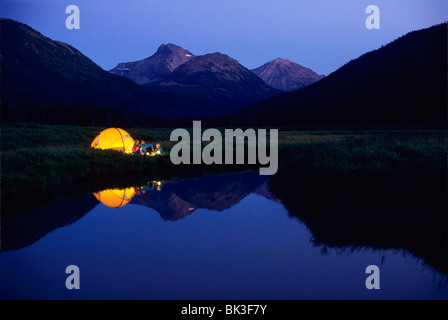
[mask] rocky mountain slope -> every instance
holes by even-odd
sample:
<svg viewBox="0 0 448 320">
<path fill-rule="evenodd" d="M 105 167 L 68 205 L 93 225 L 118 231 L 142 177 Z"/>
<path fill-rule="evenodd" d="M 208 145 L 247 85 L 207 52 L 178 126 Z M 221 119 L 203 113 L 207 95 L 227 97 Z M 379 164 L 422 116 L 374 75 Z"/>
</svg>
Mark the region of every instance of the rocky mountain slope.
<svg viewBox="0 0 448 320">
<path fill-rule="evenodd" d="M 168 44 L 162 44 L 158 49 L 156 53 L 145 59 L 138 61 L 124 63 L 120 63 L 114 68 L 109 71 L 114 74 L 130 78 L 138 84 L 143 84 L 166 80 L 177 67 L 191 59 L 194 55 L 190 52 L 176 45 L 170 43 Z"/>
<path fill-rule="evenodd" d="M 254 73 L 270 86 L 283 91 L 288 92 L 303 88 L 312 84 L 325 77 L 308 68 L 302 66 L 288 59 L 277 58 L 255 69 L 250 70 Z"/>
</svg>

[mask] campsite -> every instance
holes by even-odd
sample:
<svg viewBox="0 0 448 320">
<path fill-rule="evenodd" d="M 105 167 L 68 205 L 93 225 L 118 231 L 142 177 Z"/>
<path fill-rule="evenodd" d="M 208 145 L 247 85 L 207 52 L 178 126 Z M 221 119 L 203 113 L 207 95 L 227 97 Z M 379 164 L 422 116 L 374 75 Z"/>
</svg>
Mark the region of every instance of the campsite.
<svg viewBox="0 0 448 320">
<path fill-rule="evenodd" d="M 24 192 L 51 195 L 50 190 L 58 194 L 88 189 L 92 191 L 105 183 L 117 186 L 144 181 L 149 178 L 167 180 L 179 177 L 188 177 L 201 176 L 208 173 L 226 173 L 236 171 L 258 170 L 258 165 L 249 164 L 217 165 L 212 164 L 176 165 L 171 162 L 169 155 L 171 148 L 178 142 L 170 140 L 171 128 L 130 128 L 123 132 L 130 133 L 113 140 L 125 144 L 125 150 L 99 149 L 92 147 L 101 132 L 108 128 L 20 123 L 2 125 L 1 141 L 2 145 L 2 197 L 7 205 L 8 201 L 16 202 Z M 416 168 L 426 168 L 442 172 L 445 167 L 444 155 L 447 151 L 447 133 L 443 130 L 398 130 L 332 130 L 292 131 L 288 130 L 279 132 L 279 171 L 289 170 L 298 171 L 331 174 L 352 174 L 356 172 L 368 171 L 381 173 Z M 131 154 L 129 150 L 133 143 L 133 137 L 160 143 L 165 151 L 164 156 L 150 157 Z"/>
</svg>

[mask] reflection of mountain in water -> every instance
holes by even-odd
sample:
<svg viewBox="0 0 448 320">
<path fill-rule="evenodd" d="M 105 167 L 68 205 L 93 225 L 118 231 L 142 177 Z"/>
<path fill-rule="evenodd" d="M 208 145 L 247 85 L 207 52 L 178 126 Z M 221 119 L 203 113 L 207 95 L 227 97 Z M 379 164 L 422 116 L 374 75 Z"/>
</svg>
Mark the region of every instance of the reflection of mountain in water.
<svg viewBox="0 0 448 320">
<path fill-rule="evenodd" d="M 122 197 L 126 203 L 145 206 L 156 210 L 165 221 L 175 221 L 186 217 L 197 209 L 223 211 L 237 204 L 250 193 L 257 193 L 272 201 L 283 204 L 290 214 L 304 222 L 312 234 L 314 244 L 318 246 L 354 250 L 361 248 L 386 249 L 405 249 L 442 274 L 448 274 L 448 237 L 447 194 L 445 182 L 440 172 L 421 172 L 415 170 L 404 174 L 395 173 L 378 175 L 364 174 L 326 177 L 318 174 L 280 171 L 270 179 L 255 172 L 251 173 L 237 173 L 222 175 L 211 175 L 193 179 L 179 179 L 166 182 L 159 188 L 148 188 L 143 192 L 144 188 L 131 187 L 113 192 L 113 199 L 118 200 Z M 91 193 L 80 197 L 54 200 L 50 205 L 27 211 L 2 214 L 1 224 L 2 250 L 15 250 L 31 244 L 57 228 L 66 226 L 78 220 L 100 203 Z"/>
<path fill-rule="evenodd" d="M 133 187 L 122 189 L 110 189 L 76 197 L 56 199 L 48 205 L 21 212 L 12 212 L 3 214 L 1 221 L 1 250 L 13 250 L 22 248 L 35 242 L 57 228 L 67 226 L 81 218 L 99 204 L 114 208 L 119 208 L 129 204 L 143 205 L 156 210 L 164 220 L 176 221 L 190 214 L 199 208 L 220 211 L 227 209 L 235 205 L 252 192 L 256 192 L 278 202 L 267 190 L 267 177 L 258 175 L 258 171 L 251 173 L 238 173 L 223 175 L 213 175 L 192 179 L 181 179 L 166 182 L 159 186 L 155 181 L 141 188 Z"/>
<path fill-rule="evenodd" d="M 133 198 L 130 203 L 149 207 L 157 211 L 161 216 L 165 220 L 173 221 L 178 220 L 192 213 L 197 209 L 205 209 L 217 211 L 222 211 L 231 207 L 239 203 L 244 197 L 253 192 L 260 192 L 268 198 L 269 192 L 266 190 L 268 177 L 259 175 L 257 171 L 250 173 L 237 173 L 222 175 L 210 175 L 193 179 L 182 179 L 170 181 L 162 186 L 160 191 L 152 191 Z"/>
<path fill-rule="evenodd" d="M 322 175 L 314 175 L 306 173 L 283 172 L 274 176 L 271 182 L 271 190 L 281 201 L 290 214 L 304 222 L 312 234 L 314 244 L 323 247 L 336 247 L 350 250 L 359 248 L 392 249 L 404 249 L 414 254 L 439 272 L 448 274 L 448 215 L 446 182 L 442 173 L 429 170 L 415 170 L 411 172 L 398 172 L 378 174 L 360 174 L 327 178 Z"/>
</svg>

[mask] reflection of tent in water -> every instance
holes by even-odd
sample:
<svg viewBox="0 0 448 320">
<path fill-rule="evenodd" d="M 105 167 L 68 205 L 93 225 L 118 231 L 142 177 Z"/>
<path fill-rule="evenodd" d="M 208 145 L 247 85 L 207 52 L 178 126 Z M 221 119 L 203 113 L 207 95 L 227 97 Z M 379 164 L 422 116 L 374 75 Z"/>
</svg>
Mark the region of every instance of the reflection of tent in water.
<svg viewBox="0 0 448 320">
<path fill-rule="evenodd" d="M 118 208 L 127 205 L 135 195 L 134 187 L 124 189 L 110 189 L 102 191 L 95 193 L 93 193 L 96 198 L 104 205 L 113 208 Z"/>
<path fill-rule="evenodd" d="M 123 189 L 109 189 L 94 193 L 93 194 L 99 202 L 100 201 L 103 205 L 113 208 L 117 208 L 122 207 L 128 204 L 132 199 L 135 195 L 139 196 L 146 193 L 148 191 L 155 190 L 160 191 L 162 186 L 162 181 L 154 181 L 146 183 L 148 184 L 138 187 L 130 187 Z"/>
<path fill-rule="evenodd" d="M 122 129 L 118 128 L 109 128 L 102 131 L 99 135 L 95 137 L 91 144 L 91 147 L 99 149 L 112 149 L 128 153 L 132 153 L 132 147 L 134 144 L 134 140 L 129 133 Z"/>
</svg>

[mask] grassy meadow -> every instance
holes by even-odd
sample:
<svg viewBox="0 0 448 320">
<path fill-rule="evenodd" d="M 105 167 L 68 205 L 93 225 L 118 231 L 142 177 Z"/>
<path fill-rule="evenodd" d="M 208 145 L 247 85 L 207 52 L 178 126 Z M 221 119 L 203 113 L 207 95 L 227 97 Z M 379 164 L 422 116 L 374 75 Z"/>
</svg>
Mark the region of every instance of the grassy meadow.
<svg viewBox="0 0 448 320">
<path fill-rule="evenodd" d="M 397 170 L 403 168 L 423 168 L 446 169 L 448 152 L 448 134 L 446 130 L 374 130 L 358 132 L 343 131 L 337 132 L 284 132 L 280 134 L 279 143 L 281 152 L 279 152 L 281 160 L 287 157 L 287 161 L 279 161 L 286 166 L 300 166 L 304 168 L 311 169 L 344 172 L 352 172 L 360 170 L 382 171 L 387 170 Z"/>
<path fill-rule="evenodd" d="M 1 125 L 1 185 L 2 197 L 16 197 L 31 191 L 39 193 L 67 188 L 74 188 L 78 184 L 88 184 L 90 188 L 98 188 L 102 184 L 121 183 L 130 185 L 149 178 L 154 179 L 167 180 L 177 177 L 191 177 L 209 173 L 226 172 L 234 170 L 247 170 L 252 168 L 244 165 L 173 165 L 169 158 L 169 151 L 176 142 L 169 141 L 171 128 L 124 128 L 133 138 L 161 144 L 165 152 L 163 156 L 151 157 L 128 155 L 113 150 L 98 150 L 90 148 L 91 141 L 105 128 L 55 125 L 44 125 L 28 123 L 16 123 Z M 352 174 L 359 171 L 380 172 L 403 169 L 426 168 L 442 172 L 446 170 L 448 150 L 448 135 L 446 130 L 411 130 L 341 131 L 279 131 L 279 173 L 302 172 L 313 172 L 317 174 Z M 256 165 L 251 169 L 259 169 Z"/>
</svg>

